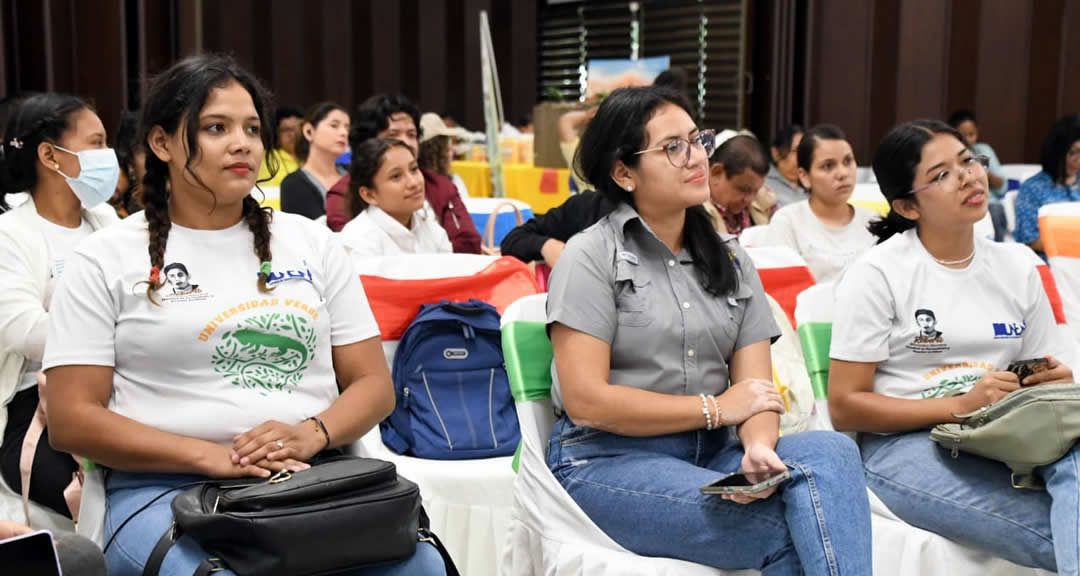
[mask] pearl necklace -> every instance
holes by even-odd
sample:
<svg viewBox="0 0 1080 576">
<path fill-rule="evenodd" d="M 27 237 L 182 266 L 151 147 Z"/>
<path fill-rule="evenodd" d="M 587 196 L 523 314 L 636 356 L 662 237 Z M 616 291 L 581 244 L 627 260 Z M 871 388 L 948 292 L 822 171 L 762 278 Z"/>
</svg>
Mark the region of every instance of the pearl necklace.
<svg viewBox="0 0 1080 576">
<path fill-rule="evenodd" d="M 945 266 L 950 266 L 966 264 L 968 262 L 972 260 L 975 255 L 975 250 L 973 247 L 973 251 L 966 257 L 962 259 L 949 261 L 950 260 L 942 260 L 932 256 L 933 259 L 939 264 Z"/>
</svg>

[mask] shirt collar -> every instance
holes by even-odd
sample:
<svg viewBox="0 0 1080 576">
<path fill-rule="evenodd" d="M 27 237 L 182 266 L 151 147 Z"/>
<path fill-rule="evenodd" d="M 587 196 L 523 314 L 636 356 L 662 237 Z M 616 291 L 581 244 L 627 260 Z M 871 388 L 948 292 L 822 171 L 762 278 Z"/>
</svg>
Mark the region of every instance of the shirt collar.
<svg viewBox="0 0 1080 576">
<path fill-rule="evenodd" d="M 639 223 L 642 231 L 654 240 L 658 246 L 662 246 L 670 255 L 670 250 L 659 240 L 632 206 L 624 202 L 620 202 L 613 212 L 609 216 L 611 222 L 614 226 L 616 233 L 619 234 L 624 245 L 627 237 L 626 230 L 627 225 L 634 221 Z M 684 245 L 677 256 L 681 264 L 690 264 L 694 261 Z"/>
</svg>

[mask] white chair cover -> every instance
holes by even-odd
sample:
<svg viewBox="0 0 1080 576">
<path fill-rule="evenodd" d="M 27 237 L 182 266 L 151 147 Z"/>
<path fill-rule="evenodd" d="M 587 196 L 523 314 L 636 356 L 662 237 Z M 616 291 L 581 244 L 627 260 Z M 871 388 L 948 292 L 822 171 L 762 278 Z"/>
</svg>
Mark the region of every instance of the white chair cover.
<svg viewBox="0 0 1080 576">
<path fill-rule="evenodd" d="M 1080 343 L 1080 243 L 1074 239 L 1080 238 L 1080 203 L 1056 203 L 1042 206 L 1039 211 L 1040 233 L 1043 241 L 1051 271 L 1056 283 L 1069 331 L 1075 343 Z M 1080 366 L 1075 357 L 1080 357 L 1080 350 L 1074 355 L 1074 371 L 1080 370 Z"/>
<path fill-rule="evenodd" d="M 1009 180 L 1017 180 L 1022 184 L 1024 181 L 1042 171 L 1042 166 L 1038 164 L 1003 164 L 1001 167 L 1003 177 Z"/>
<path fill-rule="evenodd" d="M 502 557 L 500 573 L 504 576 L 534 576 L 545 575 L 576 576 L 636 575 L 647 576 L 717 576 L 725 572 L 679 560 L 637 556 L 617 544 L 592 522 L 552 475 L 545 462 L 546 447 L 554 422 L 554 414 L 550 400 L 534 402 L 518 403 L 518 415 L 522 433 L 522 446 L 518 473 L 514 484 L 511 520 Z M 521 299 L 507 308 L 502 317 L 503 324 L 515 321 L 545 321 L 546 293 Z M 749 575 L 758 573 L 747 571 L 733 574 Z"/>
<path fill-rule="evenodd" d="M 758 225 L 745 228 L 739 236 L 739 243 L 746 248 L 753 247 L 765 246 L 767 241 L 768 229 L 768 225 Z"/>
<path fill-rule="evenodd" d="M 395 462 L 400 474 L 420 486 L 425 509 L 430 517 L 432 529 L 444 543 L 462 574 L 485 576 L 494 576 L 510 520 L 514 475 L 511 457 L 458 461 L 426 460 L 396 454 L 384 445 L 377 426 L 353 446 L 353 451 L 359 455 Z M 403 256 L 354 259 L 355 269 L 361 274 L 401 280 L 467 276 L 478 272 L 495 261 L 496 257 L 465 254 L 429 254 Z M 383 341 L 383 348 L 388 366 L 392 368 L 398 341 Z"/>
<path fill-rule="evenodd" d="M 1028 574 L 1041 575 L 1050 573 L 1019 566 L 986 553 L 957 544 L 938 535 L 906 524 L 891 512 L 872 491 L 868 490 L 871 507 L 873 538 L 874 574 L 878 576 L 938 575 L 943 576 L 998 576 Z M 797 299 L 796 318 L 800 325 L 806 322 L 832 322 L 834 303 L 834 284 L 819 284 L 801 293 Z M 821 429 L 833 429 L 828 417 L 827 401 L 818 403 L 817 426 Z"/>
<path fill-rule="evenodd" d="M 1007 230 L 1007 240 L 1014 240 L 1012 235 L 1016 226 L 1016 202 L 1019 192 L 1018 190 L 1011 190 L 1006 192 L 1002 202 L 1005 211 Z"/>
</svg>

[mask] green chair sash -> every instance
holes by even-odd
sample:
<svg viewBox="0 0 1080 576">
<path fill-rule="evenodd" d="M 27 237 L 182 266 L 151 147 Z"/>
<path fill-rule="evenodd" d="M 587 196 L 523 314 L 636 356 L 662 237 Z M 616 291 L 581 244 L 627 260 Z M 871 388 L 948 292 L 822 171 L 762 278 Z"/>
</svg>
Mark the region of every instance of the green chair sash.
<svg viewBox="0 0 1080 576">
<path fill-rule="evenodd" d="M 551 378 L 552 346 L 546 332 L 546 325 L 540 322 L 516 321 L 508 324 L 502 328 L 503 349 L 511 392 L 516 402 L 525 402 L 550 398 Z"/>
<path fill-rule="evenodd" d="M 832 324 L 828 322 L 807 322 L 799 325 L 798 329 L 806 366 L 809 375 L 816 400 L 827 399 L 830 362 L 830 349 Z"/>
<path fill-rule="evenodd" d="M 550 398 L 551 378 L 552 347 L 546 331 L 546 326 L 543 322 L 515 321 L 502 327 L 502 344 L 510 388 L 516 403 L 543 400 Z M 523 444 L 519 443 L 512 462 L 513 470 L 517 473 Z"/>
</svg>

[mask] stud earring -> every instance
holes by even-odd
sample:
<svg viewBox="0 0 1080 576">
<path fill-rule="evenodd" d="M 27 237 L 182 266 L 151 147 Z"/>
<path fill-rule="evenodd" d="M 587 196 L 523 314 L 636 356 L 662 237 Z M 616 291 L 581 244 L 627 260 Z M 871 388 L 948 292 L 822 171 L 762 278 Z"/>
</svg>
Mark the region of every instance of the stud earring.
<svg viewBox="0 0 1080 576">
<path fill-rule="evenodd" d="M 634 186 L 633 185 L 629 185 L 626 190 L 629 192 L 631 192 L 634 190 Z"/>
<path fill-rule="evenodd" d="M 54 163 L 54 170 L 58 171 L 60 170 L 60 166 L 58 163 Z"/>
</svg>

